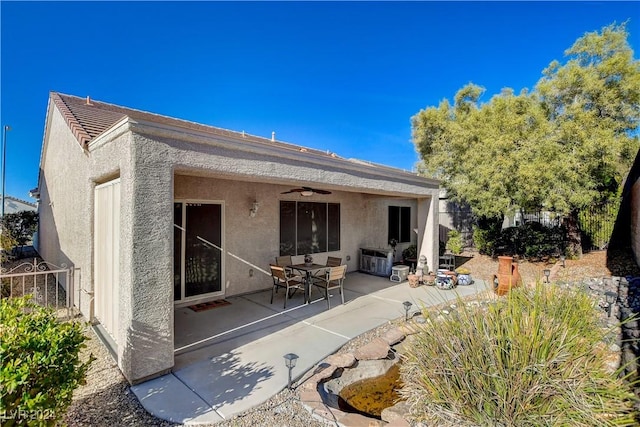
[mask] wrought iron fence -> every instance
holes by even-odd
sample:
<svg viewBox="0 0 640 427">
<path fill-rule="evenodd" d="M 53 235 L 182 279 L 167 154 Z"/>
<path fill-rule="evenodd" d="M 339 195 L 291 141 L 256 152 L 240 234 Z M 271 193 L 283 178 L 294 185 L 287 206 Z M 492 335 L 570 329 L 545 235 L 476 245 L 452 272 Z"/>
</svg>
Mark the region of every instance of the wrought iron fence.
<svg viewBox="0 0 640 427">
<path fill-rule="evenodd" d="M 40 305 L 53 308 L 59 318 L 71 319 L 74 315 L 74 294 L 76 277 L 79 269 L 66 267 L 65 265 L 59 266 L 49 263 L 38 258 L 28 262 L 22 262 L 9 268 L 0 268 L 0 289 L 2 298 L 11 298 L 32 295 L 33 301 Z"/>
<path fill-rule="evenodd" d="M 617 217 L 620 204 L 620 200 L 615 200 L 604 204 L 590 206 L 579 213 L 579 226 L 582 233 L 583 250 L 602 250 L 607 248 L 612 234 Z"/>
</svg>

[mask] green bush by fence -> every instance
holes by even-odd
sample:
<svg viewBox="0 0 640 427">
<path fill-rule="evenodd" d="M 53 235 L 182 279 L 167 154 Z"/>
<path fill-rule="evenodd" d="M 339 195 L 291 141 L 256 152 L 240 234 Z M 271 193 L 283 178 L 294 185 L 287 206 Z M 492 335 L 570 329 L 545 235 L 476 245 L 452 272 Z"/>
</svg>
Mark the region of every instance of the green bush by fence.
<svg viewBox="0 0 640 427">
<path fill-rule="evenodd" d="M 74 321 L 62 323 L 57 320 L 52 310 L 39 306 L 31 301 L 29 297 L 3 298 L 0 302 L 0 359 L 2 363 L 0 379 L 0 392 L 2 416 L 2 426 L 22 425 L 37 426 L 55 426 L 64 414 L 71 402 L 74 389 L 83 383 L 88 368 L 93 359 L 82 362 L 79 357 L 79 353 L 85 341 L 82 324 Z"/>
<path fill-rule="evenodd" d="M 450 251 L 451 253 L 456 254 L 461 254 L 464 248 L 463 237 L 459 231 L 455 230 L 450 230 L 448 233 L 448 239 L 446 245 L 446 249 Z"/>
</svg>

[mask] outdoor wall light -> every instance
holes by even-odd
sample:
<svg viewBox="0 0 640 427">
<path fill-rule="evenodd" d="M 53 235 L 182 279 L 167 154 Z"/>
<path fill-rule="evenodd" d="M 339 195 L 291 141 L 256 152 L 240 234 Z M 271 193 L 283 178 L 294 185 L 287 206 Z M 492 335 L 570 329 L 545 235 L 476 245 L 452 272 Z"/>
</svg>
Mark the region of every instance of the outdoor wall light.
<svg viewBox="0 0 640 427">
<path fill-rule="evenodd" d="M 295 366 L 298 358 L 300 357 L 293 353 L 289 353 L 285 355 L 284 354 L 285 364 L 288 369 L 288 388 L 292 390 L 292 370 Z"/>
<path fill-rule="evenodd" d="M 408 314 L 410 307 L 411 309 L 412 303 L 408 301 L 404 301 L 403 304 L 405 311 L 405 321 L 408 321 Z"/>
<path fill-rule="evenodd" d="M 256 201 L 254 201 L 250 210 L 250 217 L 255 217 L 258 211 L 259 207 L 259 203 Z"/>
<path fill-rule="evenodd" d="M 608 317 L 611 317 L 612 309 L 613 306 L 617 299 L 617 293 L 612 291 L 606 291 L 605 294 L 606 305 L 607 304 Z"/>
<path fill-rule="evenodd" d="M 549 281 L 549 277 L 551 272 L 550 273 L 550 269 L 545 269 L 544 268 L 543 273 L 546 278 L 546 283 L 547 283 L 551 282 Z"/>
</svg>

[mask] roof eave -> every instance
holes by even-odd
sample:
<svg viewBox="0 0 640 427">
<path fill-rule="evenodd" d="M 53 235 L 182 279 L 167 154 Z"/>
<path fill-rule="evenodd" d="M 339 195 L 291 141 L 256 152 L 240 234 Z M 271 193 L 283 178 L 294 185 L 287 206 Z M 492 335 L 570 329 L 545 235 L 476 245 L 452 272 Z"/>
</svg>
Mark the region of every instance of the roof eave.
<svg viewBox="0 0 640 427">
<path fill-rule="evenodd" d="M 407 180 L 433 188 L 439 188 L 440 181 L 424 177 L 398 169 L 387 167 L 378 167 L 366 164 L 359 164 L 347 159 L 325 155 L 320 155 L 315 152 L 306 151 L 302 146 L 288 146 L 272 145 L 252 140 L 246 140 L 237 137 L 233 134 L 228 135 L 210 134 L 206 132 L 170 125 L 125 118 L 117 126 L 123 126 L 126 121 L 129 130 L 135 133 L 151 136 L 155 136 L 210 145 L 218 145 L 230 150 L 256 153 L 264 155 L 270 155 L 320 165 L 355 171 L 383 177 Z M 114 138 L 116 134 L 112 131 L 108 139 Z M 106 132 L 100 138 L 107 136 Z M 111 129 L 115 131 L 115 124 Z"/>
</svg>

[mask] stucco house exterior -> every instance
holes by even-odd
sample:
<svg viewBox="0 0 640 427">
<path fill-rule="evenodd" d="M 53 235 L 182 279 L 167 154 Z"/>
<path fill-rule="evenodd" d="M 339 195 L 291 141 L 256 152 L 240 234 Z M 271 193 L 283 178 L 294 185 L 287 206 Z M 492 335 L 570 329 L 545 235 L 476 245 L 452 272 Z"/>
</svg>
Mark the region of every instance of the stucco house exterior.
<svg viewBox="0 0 640 427">
<path fill-rule="evenodd" d="M 4 212 L 7 214 L 17 213 L 23 211 L 37 211 L 37 207 L 35 203 L 33 203 L 14 197 L 7 195 L 4 199 Z"/>
<path fill-rule="evenodd" d="M 84 315 L 104 328 L 119 366 L 130 383 L 137 383 L 169 371 L 174 364 L 174 307 L 266 289 L 273 285 L 268 266 L 278 255 L 290 254 L 299 260 L 309 251 L 320 264 L 330 255 L 342 257 L 350 271 L 357 271 L 361 247 L 388 248 L 389 236 L 401 237 L 397 252 L 415 242 L 430 267 L 438 264 L 438 202 L 439 182 L 393 168 L 342 158 L 335 154 L 263 138 L 60 93 L 51 92 L 48 103 L 38 183 L 40 223 L 38 249 L 43 259 L 58 265 L 63 263 L 81 270 L 74 301 Z M 302 186 L 325 191 L 301 190 Z"/>
</svg>

